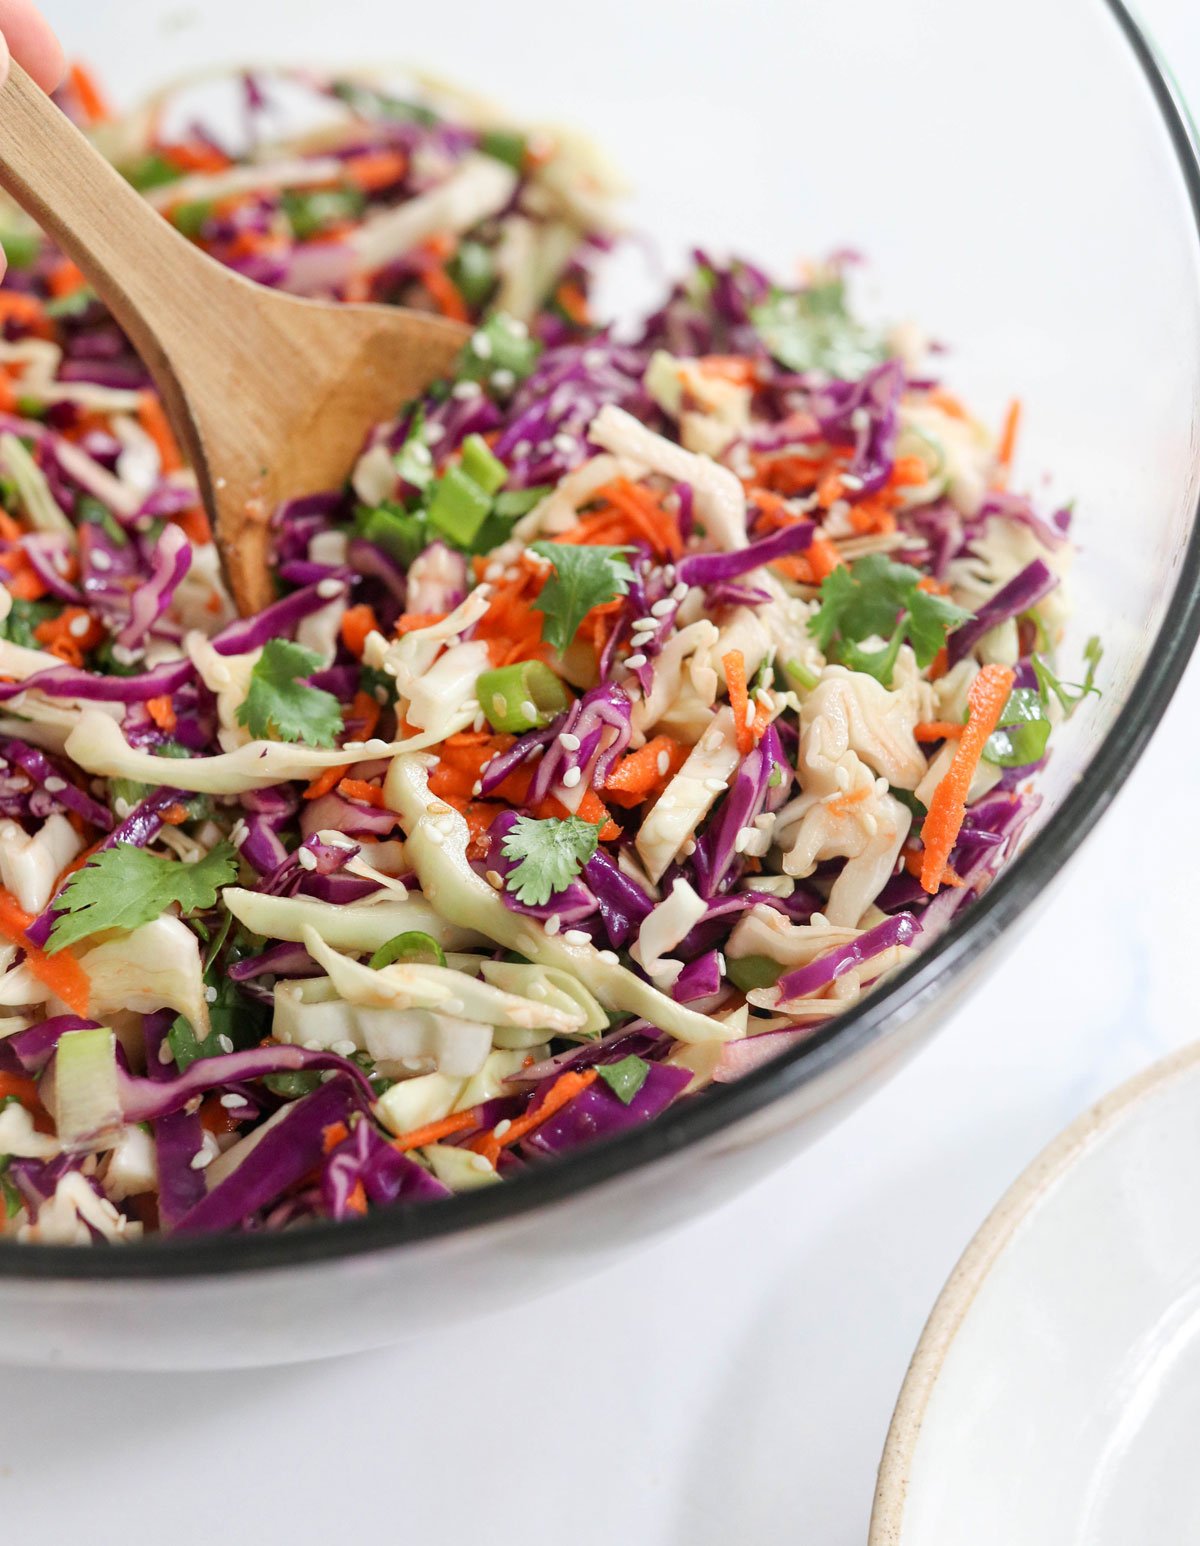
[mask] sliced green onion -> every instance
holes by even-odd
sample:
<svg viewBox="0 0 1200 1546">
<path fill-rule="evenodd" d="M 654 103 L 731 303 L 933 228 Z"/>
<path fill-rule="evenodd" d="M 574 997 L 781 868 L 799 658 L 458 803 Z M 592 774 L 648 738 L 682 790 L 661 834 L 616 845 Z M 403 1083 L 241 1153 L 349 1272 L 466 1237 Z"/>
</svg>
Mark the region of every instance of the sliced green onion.
<svg viewBox="0 0 1200 1546">
<path fill-rule="evenodd" d="M 561 679 L 541 661 L 528 661 L 483 672 L 476 681 L 476 694 L 482 709 L 494 730 L 517 734 L 544 727 L 569 707 L 571 698 Z"/>
<path fill-rule="evenodd" d="M 213 214 L 214 206 L 213 202 L 208 200 L 191 200 L 179 203 L 172 210 L 170 215 L 171 221 L 179 231 L 189 239 L 194 241 L 198 239 L 204 226 Z"/>
<path fill-rule="evenodd" d="M 489 495 L 495 495 L 502 487 L 508 476 L 507 468 L 492 452 L 484 439 L 479 434 L 472 434 L 466 437 L 462 447 L 462 471 Z"/>
<path fill-rule="evenodd" d="M 470 308 L 484 305 L 496 284 L 496 271 L 490 252 L 480 242 L 464 241 L 460 245 L 451 263 L 447 265 L 447 272 Z"/>
<path fill-rule="evenodd" d="M 527 148 L 526 137 L 518 132 L 495 129 L 484 132 L 480 140 L 480 151 L 507 164 L 517 171 L 522 169 Z"/>
<path fill-rule="evenodd" d="M 383 505 L 371 510 L 364 510 L 359 513 L 358 523 L 361 534 L 366 540 L 374 543 L 407 567 L 425 547 L 428 541 L 424 516 L 407 512 L 401 506 Z"/>
<path fill-rule="evenodd" d="M 746 956 L 726 959 L 726 977 L 740 991 L 744 993 L 774 985 L 783 973 L 784 967 L 769 957 L 758 955 Z"/>
<path fill-rule="evenodd" d="M 552 485 L 543 485 L 527 489 L 506 491 L 499 493 L 495 501 L 495 513 L 505 519 L 515 519 L 527 513 L 552 492 Z"/>
<path fill-rule="evenodd" d="M 462 546 L 470 546 L 486 519 L 491 507 L 490 495 L 459 467 L 450 467 L 437 483 L 429 512 L 429 522 L 452 541 Z"/>
<path fill-rule="evenodd" d="M 371 969 L 377 970 L 399 961 L 409 964 L 435 965 L 445 967 L 447 963 L 444 951 L 434 938 L 423 931 L 406 931 L 390 939 L 373 954 L 368 963 Z"/>
<path fill-rule="evenodd" d="M 784 672 L 789 681 L 789 685 L 802 690 L 811 691 L 815 689 L 819 681 L 819 677 L 813 672 L 794 659 L 788 659 L 783 666 Z"/>
<path fill-rule="evenodd" d="M 28 268 L 34 264 L 40 252 L 40 238 L 32 233 L 16 232 L 6 232 L 0 235 L 0 244 L 10 268 L 17 269 Z"/>
<path fill-rule="evenodd" d="M 531 374 L 541 353 L 541 344 L 529 335 L 528 329 L 517 320 L 501 314 L 493 314 L 472 336 L 463 350 L 456 367 L 456 375 L 461 379 L 488 380 L 500 372 L 508 372 L 515 384 Z"/>
</svg>

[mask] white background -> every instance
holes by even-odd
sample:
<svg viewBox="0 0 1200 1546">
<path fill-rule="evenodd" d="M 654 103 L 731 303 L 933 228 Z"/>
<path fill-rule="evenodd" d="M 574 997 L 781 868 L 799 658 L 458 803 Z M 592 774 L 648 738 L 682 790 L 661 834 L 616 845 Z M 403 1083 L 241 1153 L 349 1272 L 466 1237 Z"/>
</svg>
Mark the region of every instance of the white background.
<svg viewBox="0 0 1200 1546">
<path fill-rule="evenodd" d="M 1196 955 L 1194 810 L 1200 753 L 1200 669 L 1193 669 L 1140 768 L 1036 925 L 987 986 L 893 1082 L 831 1135 L 744 1198 L 606 1274 L 508 1315 L 376 1355 L 283 1370 L 162 1377 L 0 1371 L 0 1542 L 104 1546 L 210 1546 L 210 1542 L 463 1541 L 499 1546 L 768 1546 L 855 1546 L 864 1541 L 877 1464 L 893 1402 L 924 1319 L 955 1258 L 1004 1188 L 1057 1130 L 1112 1084 L 1197 1033 L 1189 968 Z M 1191 0 L 1145 0 L 1142 10 L 1194 102 L 1200 102 L 1200 13 Z"/>
</svg>

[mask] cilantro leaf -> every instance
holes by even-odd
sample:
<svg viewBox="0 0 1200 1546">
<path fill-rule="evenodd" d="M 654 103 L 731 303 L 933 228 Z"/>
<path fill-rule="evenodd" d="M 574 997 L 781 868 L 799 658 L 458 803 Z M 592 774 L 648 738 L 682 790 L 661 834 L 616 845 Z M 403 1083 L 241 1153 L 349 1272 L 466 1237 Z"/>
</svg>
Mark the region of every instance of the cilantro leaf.
<svg viewBox="0 0 1200 1546">
<path fill-rule="evenodd" d="M 596 1071 L 601 1078 L 626 1106 L 630 1105 L 650 1073 L 650 1064 L 636 1055 L 632 1054 L 613 1064 L 599 1066 Z"/>
<path fill-rule="evenodd" d="M 836 567 L 822 583 L 820 608 L 809 621 L 809 630 L 825 656 L 854 670 L 867 672 L 888 687 L 900 647 L 907 638 L 922 669 L 930 665 L 951 629 L 966 621 L 972 615 L 943 597 L 920 589 L 923 576 L 915 568 L 895 562 L 881 554 L 870 554 L 847 566 Z M 867 640 L 883 640 L 882 646 L 863 648 Z"/>
<path fill-rule="evenodd" d="M 1026 688 L 1016 688 L 1011 692 L 997 727 L 987 741 L 982 755 L 989 763 L 1004 767 L 1023 767 L 1039 761 L 1045 753 L 1051 727 L 1039 692 Z"/>
<path fill-rule="evenodd" d="M 602 823 L 590 823 L 578 817 L 537 819 L 521 816 L 503 839 L 502 852 L 505 858 L 518 862 L 507 878 L 506 887 L 520 903 L 529 906 L 544 906 L 555 893 L 565 890 L 578 874 L 583 863 L 595 852 Z"/>
<path fill-rule="evenodd" d="M 775 290 L 767 301 L 751 309 L 751 320 L 764 344 L 778 362 L 794 371 L 822 370 L 839 379 L 856 380 L 886 356 L 882 342 L 850 315 L 846 305 L 844 280 L 835 277 L 797 292 Z"/>
<path fill-rule="evenodd" d="M 343 728 L 342 707 L 333 695 L 297 680 L 320 667 L 320 658 L 316 653 L 286 640 L 274 639 L 268 642 L 252 671 L 248 695 L 237 711 L 237 719 L 256 739 L 272 739 L 330 748 Z"/>
<path fill-rule="evenodd" d="M 1100 695 L 1100 690 L 1094 684 L 1095 676 L 1103 655 L 1103 650 L 1099 637 L 1093 636 L 1085 645 L 1084 658 L 1087 668 L 1083 684 L 1068 684 L 1059 680 L 1044 660 L 1036 654 L 1032 656 L 1032 663 L 1038 685 L 1038 691 L 1042 705 L 1048 708 L 1052 696 L 1057 699 L 1066 717 L 1070 717 L 1081 701 L 1090 694 Z"/>
<path fill-rule="evenodd" d="M 230 843 L 219 844 L 198 862 L 191 864 L 154 855 L 132 844 L 118 843 L 113 848 L 100 851 L 69 878 L 55 903 L 58 914 L 47 948 L 49 954 L 105 929 L 132 930 L 161 916 L 168 907 L 177 904 L 184 913 L 213 908 L 221 888 L 237 879 L 236 855 Z"/>
<path fill-rule="evenodd" d="M 627 593 L 634 574 L 624 556 L 631 548 L 597 545 L 578 545 L 537 542 L 530 549 L 553 563 L 553 572 L 532 607 L 544 614 L 542 638 L 561 654 L 568 648 L 588 611 Z"/>
</svg>

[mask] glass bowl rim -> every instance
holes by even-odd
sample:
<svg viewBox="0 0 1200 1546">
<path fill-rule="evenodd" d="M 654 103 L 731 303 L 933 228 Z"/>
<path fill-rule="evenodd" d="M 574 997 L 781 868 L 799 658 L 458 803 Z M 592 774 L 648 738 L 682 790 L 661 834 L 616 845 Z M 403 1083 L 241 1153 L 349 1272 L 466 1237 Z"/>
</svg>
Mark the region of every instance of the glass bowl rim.
<svg viewBox="0 0 1200 1546">
<path fill-rule="evenodd" d="M 867 998 L 802 1045 L 727 1085 L 713 1086 L 641 1127 L 555 1160 L 500 1185 L 457 1195 L 443 1202 L 395 1205 L 354 1221 L 320 1222 L 291 1231 L 184 1237 L 153 1236 L 121 1248 L 97 1249 L 0 1241 L 0 1280 L 101 1281 L 176 1279 L 308 1266 L 481 1230 L 569 1199 L 707 1139 L 837 1068 L 888 1034 L 902 1010 L 911 1013 L 972 957 L 982 952 L 1027 908 L 1077 848 L 1128 777 L 1168 705 L 1200 635 L 1200 507 L 1198 503 L 1174 592 L 1146 661 L 1130 691 L 1130 707 L 1109 730 L 1078 782 L 1031 842 L 941 937 L 900 970 L 884 992 Z M 1147 36 L 1121 0 L 1101 0 L 1123 35 L 1155 99 L 1184 181 L 1200 252 L 1200 144 L 1181 97 Z"/>
</svg>

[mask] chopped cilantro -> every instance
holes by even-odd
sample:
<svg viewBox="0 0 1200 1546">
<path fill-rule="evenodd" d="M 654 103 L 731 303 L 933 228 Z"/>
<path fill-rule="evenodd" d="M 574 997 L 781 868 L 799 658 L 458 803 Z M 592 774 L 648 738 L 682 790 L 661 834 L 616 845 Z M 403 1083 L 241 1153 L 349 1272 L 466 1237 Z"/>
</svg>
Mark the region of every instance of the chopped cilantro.
<svg viewBox="0 0 1200 1546">
<path fill-rule="evenodd" d="M 574 816 L 565 819 L 549 818 L 540 820 L 521 816 L 502 842 L 502 852 L 505 858 L 518 862 L 507 878 L 506 887 L 523 905 L 544 906 L 555 893 L 565 890 L 577 876 L 583 863 L 596 851 L 601 823 L 595 824 Z"/>
<path fill-rule="evenodd" d="M 154 855 L 135 845 L 121 843 L 99 852 L 67 880 L 55 903 L 58 914 L 47 948 L 49 954 L 105 929 L 132 930 L 161 916 L 171 905 L 178 905 L 183 913 L 212 909 L 223 886 L 233 882 L 237 873 L 236 855 L 231 845 L 222 842 L 198 862 L 191 864 Z"/>
<path fill-rule="evenodd" d="M 1032 661 L 1042 705 L 1048 707 L 1052 696 L 1058 701 L 1066 716 L 1070 716 L 1084 698 L 1090 694 L 1100 695 L 1100 690 L 1094 685 L 1096 672 L 1102 659 L 1103 651 L 1100 639 L 1094 635 L 1085 645 L 1084 658 L 1087 668 L 1083 684 L 1067 684 L 1058 679 L 1044 660 L 1035 654 Z"/>
<path fill-rule="evenodd" d="M 544 614 L 542 638 L 561 654 L 568 648 L 588 611 L 627 593 L 634 576 L 624 555 L 633 549 L 600 545 L 578 545 L 539 542 L 532 544 L 532 551 L 552 562 L 553 572 L 532 607 Z"/>
<path fill-rule="evenodd" d="M 366 205 L 366 198 L 359 189 L 345 188 L 313 191 L 285 190 L 281 195 L 281 207 L 291 226 L 295 239 L 302 242 L 319 235 L 330 227 L 360 217 Z"/>
<path fill-rule="evenodd" d="M 650 1074 L 650 1064 L 637 1055 L 629 1055 L 617 1063 L 598 1066 L 597 1072 L 600 1077 L 626 1106 L 630 1105 Z"/>
<path fill-rule="evenodd" d="M 982 755 L 989 763 L 1004 767 L 1023 767 L 1039 761 L 1045 753 L 1051 725 L 1039 692 L 1026 688 L 1014 688 L 1010 695 L 997 727 L 988 739 Z"/>
<path fill-rule="evenodd" d="M 254 738 L 296 742 L 318 747 L 331 747 L 343 727 L 342 707 L 333 695 L 299 680 L 320 667 L 320 656 L 288 640 L 272 639 L 265 646 L 251 673 L 249 692 L 237 712 L 238 723 L 246 727 Z"/>
<path fill-rule="evenodd" d="M 945 598 L 919 588 L 923 577 L 918 570 L 895 562 L 881 554 L 871 554 L 856 561 L 852 566 L 837 566 L 821 584 L 821 605 L 809 622 L 809 631 L 827 657 L 854 670 L 866 672 L 889 687 L 899 649 L 906 639 L 912 646 L 919 667 L 928 667 L 945 642 L 948 631 L 966 621 L 971 615 Z M 864 647 L 869 640 L 881 641 L 873 648 Z"/>
<path fill-rule="evenodd" d="M 457 380 L 488 381 L 495 390 L 494 374 L 504 371 L 511 375 L 514 384 L 527 378 L 534 370 L 541 352 L 541 344 L 529 335 L 528 329 L 520 322 L 504 315 L 494 314 L 476 330 L 460 355 L 455 372 Z"/>
<path fill-rule="evenodd" d="M 822 370 L 842 380 L 856 380 L 885 357 L 885 349 L 878 338 L 850 315 L 847 309 L 844 280 L 837 276 L 797 292 L 775 290 L 767 301 L 751 309 L 752 322 L 770 353 L 783 365 L 796 372 Z"/>
</svg>

